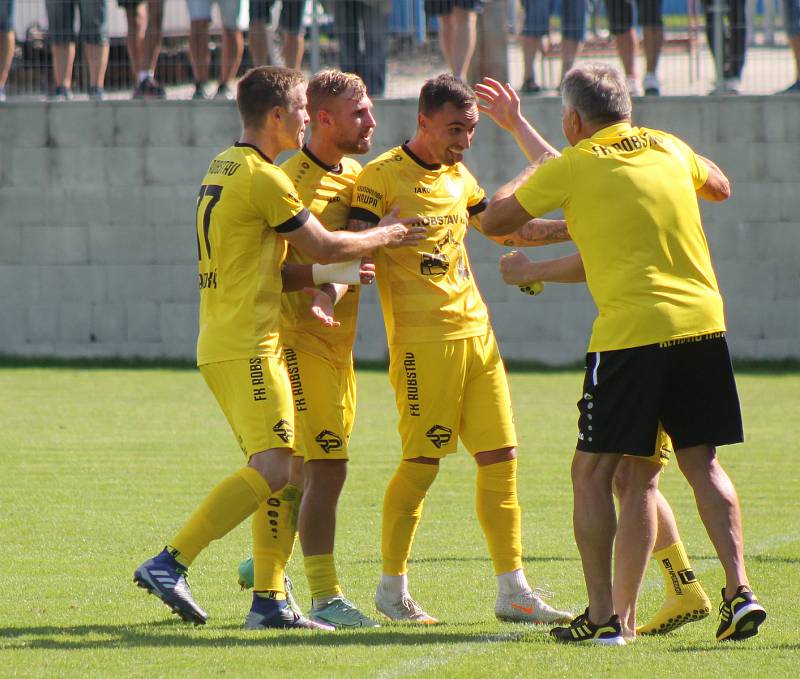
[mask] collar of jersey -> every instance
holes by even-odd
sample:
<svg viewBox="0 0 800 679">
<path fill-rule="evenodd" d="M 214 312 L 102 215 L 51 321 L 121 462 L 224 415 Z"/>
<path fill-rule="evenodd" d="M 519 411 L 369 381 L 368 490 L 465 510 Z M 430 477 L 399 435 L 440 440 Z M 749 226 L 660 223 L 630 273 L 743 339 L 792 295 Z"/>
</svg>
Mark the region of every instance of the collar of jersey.
<svg viewBox="0 0 800 679">
<path fill-rule="evenodd" d="M 632 129 L 632 123 L 629 121 L 622 121 L 603 128 L 595 132 L 589 139 L 593 139 L 607 137 L 616 137 Z"/>
<path fill-rule="evenodd" d="M 441 164 L 430 164 L 426 163 L 420 159 L 417 155 L 412 152 L 408 146 L 408 140 L 401 145 L 401 149 L 408 155 L 410 159 L 421 166 L 425 169 L 430 170 L 437 170 L 441 168 Z"/>
<path fill-rule="evenodd" d="M 342 163 L 340 162 L 333 166 L 326 164 L 309 150 L 305 143 L 302 148 L 302 152 L 313 162 L 319 166 L 327 172 L 331 172 L 335 174 L 341 174 L 343 169 L 342 167 Z"/>
<path fill-rule="evenodd" d="M 268 163 L 273 164 L 273 162 L 263 151 L 253 144 L 245 143 L 237 141 L 234 145 L 235 147 L 244 148 L 250 148 L 254 150 Z"/>
</svg>

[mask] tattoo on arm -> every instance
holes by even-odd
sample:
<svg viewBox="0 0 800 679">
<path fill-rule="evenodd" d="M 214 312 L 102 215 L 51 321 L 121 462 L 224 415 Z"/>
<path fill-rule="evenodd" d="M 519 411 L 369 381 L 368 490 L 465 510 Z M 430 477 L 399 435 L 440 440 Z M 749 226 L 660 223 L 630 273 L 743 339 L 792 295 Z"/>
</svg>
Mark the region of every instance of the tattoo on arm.
<svg viewBox="0 0 800 679">
<path fill-rule="evenodd" d="M 571 240 L 565 220 L 554 220 L 534 219 L 524 224 L 515 232 L 506 238 L 503 243 L 507 246 L 531 246 L 544 245 L 563 242 Z"/>
</svg>

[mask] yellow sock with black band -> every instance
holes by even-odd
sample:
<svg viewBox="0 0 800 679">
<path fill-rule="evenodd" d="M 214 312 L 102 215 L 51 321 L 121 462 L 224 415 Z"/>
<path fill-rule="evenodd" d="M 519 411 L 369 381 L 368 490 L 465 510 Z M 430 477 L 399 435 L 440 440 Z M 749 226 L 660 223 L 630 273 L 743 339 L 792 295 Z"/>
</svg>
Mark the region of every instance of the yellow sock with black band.
<svg viewBox="0 0 800 679">
<path fill-rule="evenodd" d="M 335 565 L 333 554 L 304 556 L 304 567 L 309 586 L 311 596 L 314 603 L 321 600 L 328 600 L 342 594 Z"/>
<path fill-rule="evenodd" d="M 250 467 L 243 467 L 214 487 L 177 535 L 168 544 L 168 548 L 179 563 L 188 567 L 200 552 L 212 541 L 225 535 L 256 511 L 258 505 L 271 495 L 270 487 L 258 471 Z"/>
<path fill-rule="evenodd" d="M 682 543 L 677 542 L 652 554 L 653 558 L 658 562 L 665 583 L 666 597 L 660 609 L 648 622 L 637 629 L 637 634 L 660 634 L 669 632 L 684 624 L 705 618 L 710 611 L 710 600 L 700 584 L 695 577 L 688 556 Z"/>
<path fill-rule="evenodd" d="M 485 535 L 496 575 L 522 569 L 521 511 L 518 501 L 516 487 L 517 459 L 507 461 L 478 467 L 476 485 L 476 509 L 479 522 Z"/>
<path fill-rule="evenodd" d="M 384 498 L 382 525 L 382 541 L 383 575 L 398 576 L 407 571 L 407 562 L 411 549 L 415 532 L 421 518 L 425 495 L 435 479 L 440 465 L 416 463 L 402 460 L 387 487 Z"/>
<path fill-rule="evenodd" d="M 285 568 L 292 552 L 297 531 L 297 518 L 301 496 L 300 489 L 288 483 L 282 489 L 271 495 L 260 505 L 253 517 L 252 531 L 253 535 L 254 592 L 260 596 L 270 592 L 280 593 L 278 597 L 268 594 L 269 598 L 285 598 L 284 580 Z"/>
</svg>

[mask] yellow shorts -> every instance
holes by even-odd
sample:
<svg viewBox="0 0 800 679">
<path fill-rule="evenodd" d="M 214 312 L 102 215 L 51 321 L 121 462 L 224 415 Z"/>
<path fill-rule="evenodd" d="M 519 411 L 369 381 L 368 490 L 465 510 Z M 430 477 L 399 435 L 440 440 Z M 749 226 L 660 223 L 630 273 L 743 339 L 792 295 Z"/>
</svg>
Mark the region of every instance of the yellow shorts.
<svg viewBox="0 0 800 679">
<path fill-rule="evenodd" d="M 294 401 L 296 436 L 295 455 L 304 457 L 306 461 L 327 459 L 348 460 L 348 442 L 352 430 L 355 413 L 356 391 L 355 373 L 352 364 L 345 368 L 339 367 L 321 356 L 284 346 L 285 361 Z"/>
<path fill-rule="evenodd" d="M 200 366 L 200 370 L 207 384 L 216 398 L 236 437 L 242 450 L 248 459 L 255 453 L 274 448 L 294 448 L 294 412 L 289 381 L 283 357 L 261 357 L 212 363 Z"/>
<path fill-rule="evenodd" d="M 659 422 L 654 451 L 652 455 L 647 457 L 639 456 L 632 456 L 626 455 L 626 457 L 632 457 L 648 461 L 660 465 L 662 469 L 668 465 L 673 450 L 673 445 L 670 437 L 664 430 Z"/>
<path fill-rule="evenodd" d="M 390 380 L 394 388 L 400 420 L 399 427 L 404 459 L 419 457 L 441 458 L 456 451 L 458 437 L 472 454 L 517 445 L 507 378 L 493 333 L 489 331 L 485 336 L 437 342 L 396 344 L 390 347 Z"/>
</svg>

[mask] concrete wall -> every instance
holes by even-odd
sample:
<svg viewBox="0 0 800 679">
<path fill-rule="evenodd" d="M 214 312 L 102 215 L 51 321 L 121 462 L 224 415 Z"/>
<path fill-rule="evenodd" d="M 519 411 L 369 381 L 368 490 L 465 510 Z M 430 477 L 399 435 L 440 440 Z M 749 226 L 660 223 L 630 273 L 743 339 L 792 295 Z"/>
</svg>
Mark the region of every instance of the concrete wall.
<svg viewBox="0 0 800 679">
<path fill-rule="evenodd" d="M 10 105 L 0 109 L 0 353 L 17 355 L 193 357 L 197 323 L 196 252 L 193 218 L 196 190 L 211 157 L 236 139 L 240 129 L 234 105 L 226 102 L 120 102 Z M 640 123 L 677 132 L 701 153 L 715 159 L 733 179 L 734 197 L 725 204 L 703 206 L 706 229 L 726 301 L 732 349 L 738 358 L 800 358 L 800 108 L 792 98 L 684 98 L 638 101 L 634 113 Z M 505 357 L 561 364 L 582 358 L 595 310 L 583 286 L 550 285 L 542 296 L 533 299 L 503 285 L 496 272 L 501 249 L 474 233 L 469 239 L 473 268 L 490 309 Z M 484 120 L 467 162 L 490 193 L 524 166 L 523 158 L 509 137 Z M 416 103 L 408 101 L 381 101 L 377 106 L 376 152 L 403 141 L 413 133 Z M 385 356 L 383 329 L 374 289 L 364 296 L 356 355 L 366 359 Z M 563 144 L 557 99 L 527 100 L 524 111 L 557 146 Z M 566 245 L 534 255 L 540 256 L 570 251 Z"/>
</svg>

